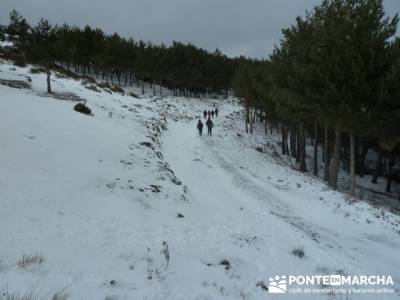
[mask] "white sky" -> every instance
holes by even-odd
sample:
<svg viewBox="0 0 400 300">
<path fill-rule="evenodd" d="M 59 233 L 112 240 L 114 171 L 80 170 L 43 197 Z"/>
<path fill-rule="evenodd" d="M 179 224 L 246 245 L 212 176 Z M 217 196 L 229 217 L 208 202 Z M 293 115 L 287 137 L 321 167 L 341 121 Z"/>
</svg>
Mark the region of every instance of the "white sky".
<svg viewBox="0 0 400 300">
<path fill-rule="evenodd" d="M 274 44 L 279 44 L 282 28 L 287 27 L 294 22 L 296 16 L 303 15 L 306 10 L 321 2 L 320 0 L 112 0 L 0 0 L 0 23 L 8 23 L 8 12 L 14 8 L 21 12 L 33 25 L 42 17 L 46 18 L 53 23 L 65 23 L 83 26 L 87 24 L 94 27 L 99 27 L 108 33 L 117 32 L 122 35 L 157 43 L 163 42 L 169 44 L 174 40 L 193 43 L 197 46 L 211 50 L 218 48 L 223 52 L 230 56 L 244 55 L 254 57 L 265 57 L 272 52 Z M 400 11 L 400 0 L 384 0 L 386 12 L 391 16 Z"/>
</svg>

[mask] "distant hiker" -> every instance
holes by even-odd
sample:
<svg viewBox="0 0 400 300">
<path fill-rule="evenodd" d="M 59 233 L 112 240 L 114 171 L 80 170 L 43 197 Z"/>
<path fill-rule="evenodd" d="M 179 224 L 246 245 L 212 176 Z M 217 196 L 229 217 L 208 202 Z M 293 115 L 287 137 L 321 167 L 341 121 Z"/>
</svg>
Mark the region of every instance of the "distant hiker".
<svg viewBox="0 0 400 300">
<path fill-rule="evenodd" d="M 210 117 L 209 117 L 206 123 L 206 125 L 208 129 L 208 135 L 212 136 L 212 133 L 213 123 Z"/>
<path fill-rule="evenodd" d="M 208 110 L 208 118 L 212 117 L 211 116 L 211 112 L 212 111 Z"/>
<path fill-rule="evenodd" d="M 217 109 L 216 107 L 215 112 L 216 117 L 218 117 L 218 107 Z"/>
<path fill-rule="evenodd" d="M 212 110 L 211 113 L 212 118 L 214 118 L 214 110 Z"/>
<path fill-rule="evenodd" d="M 198 121 L 197 128 L 199 132 L 199 135 L 202 136 L 203 124 L 200 119 Z"/>
<path fill-rule="evenodd" d="M 205 109 L 203 113 L 205 119 L 206 117 L 207 119 L 207 111 Z"/>
</svg>

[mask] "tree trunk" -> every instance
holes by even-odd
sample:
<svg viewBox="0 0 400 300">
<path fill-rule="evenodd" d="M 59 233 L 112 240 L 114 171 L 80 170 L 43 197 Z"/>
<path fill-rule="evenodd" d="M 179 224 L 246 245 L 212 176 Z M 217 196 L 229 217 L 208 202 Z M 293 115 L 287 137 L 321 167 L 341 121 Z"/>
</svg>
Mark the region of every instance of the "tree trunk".
<svg viewBox="0 0 400 300">
<path fill-rule="evenodd" d="M 318 126 L 316 121 L 314 121 L 314 157 L 313 174 L 316 176 L 318 176 Z"/>
<path fill-rule="evenodd" d="M 267 120 L 266 115 L 267 115 L 265 111 L 264 114 L 264 130 L 266 135 L 268 133 L 267 126 Z"/>
<path fill-rule="evenodd" d="M 324 181 L 328 181 L 329 179 L 330 160 L 330 149 L 329 136 L 329 132 L 327 124 L 325 124 L 324 131 L 324 156 L 325 160 L 324 171 Z"/>
<path fill-rule="evenodd" d="M 290 130 L 290 139 L 289 137 L 290 143 L 289 141 L 290 147 L 290 155 L 294 158 L 296 158 L 296 132 L 292 125 L 291 127 Z"/>
<path fill-rule="evenodd" d="M 284 155 L 286 154 L 286 150 L 285 133 L 285 125 L 286 124 L 282 123 L 281 134 L 281 142 L 282 154 Z"/>
<path fill-rule="evenodd" d="M 359 171 L 358 173 L 360 177 L 363 177 L 365 172 L 365 160 L 368 153 L 368 143 L 364 141 L 362 144 L 361 152 L 359 158 Z"/>
<path fill-rule="evenodd" d="M 374 175 L 371 182 L 375 184 L 376 184 L 379 176 L 381 172 L 382 166 L 383 152 L 381 148 L 379 148 L 377 161 L 376 164 L 374 172 Z"/>
<path fill-rule="evenodd" d="M 337 189 L 338 173 L 339 173 L 340 159 L 341 138 L 341 133 L 339 129 L 335 129 L 335 136 L 334 151 L 333 155 L 332 164 L 330 165 L 329 176 L 329 186 L 334 189 Z"/>
<path fill-rule="evenodd" d="M 118 85 L 121 86 L 121 74 L 119 70 L 117 72 Z"/>
<path fill-rule="evenodd" d="M 300 131 L 298 127 L 296 130 L 296 161 L 298 164 L 301 160 L 301 154 L 300 150 L 301 146 Z"/>
<path fill-rule="evenodd" d="M 389 155 L 387 173 L 387 178 L 386 189 L 385 189 L 387 193 L 391 193 L 391 185 L 393 177 L 393 167 L 395 163 L 395 156 L 393 150 Z"/>
<path fill-rule="evenodd" d="M 47 92 L 51 94 L 52 93 L 51 86 L 51 73 L 49 67 L 46 69 L 47 75 Z"/>
<path fill-rule="evenodd" d="M 350 173 L 349 159 L 348 154 L 348 150 L 347 145 L 344 145 L 342 148 L 342 166 L 344 170 L 348 173 Z"/>
<path fill-rule="evenodd" d="M 250 133 L 253 134 L 253 120 L 254 122 L 253 117 L 254 113 L 253 108 L 250 108 Z"/>
<path fill-rule="evenodd" d="M 304 123 L 302 122 L 300 122 L 299 139 L 300 137 L 300 170 L 301 172 L 305 172 L 307 171 L 305 159 L 306 151 L 305 146 L 305 138 Z"/>
<path fill-rule="evenodd" d="M 355 171 L 355 149 L 354 136 L 352 132 L 350 134 L 350 172 L 351 182 L 350 189 L 350 193 L 353 197 L 355 194 L 355 188 L 356 184 Z"/>
<path fill-rule="evenodd" d="M 249 107 L 250 106 L 246 105 L 245 116 L 245 123 L 246 133 L 250 132 L 248 130 L 249 112 Z"/>
<path fill-rule="evenodd" d="M 142 83 L 141 81 L 142 87 L 142 95 L 146 94 L 145 93 L 144 88 L 144 77 L 142 74 Z"/>
</svg>

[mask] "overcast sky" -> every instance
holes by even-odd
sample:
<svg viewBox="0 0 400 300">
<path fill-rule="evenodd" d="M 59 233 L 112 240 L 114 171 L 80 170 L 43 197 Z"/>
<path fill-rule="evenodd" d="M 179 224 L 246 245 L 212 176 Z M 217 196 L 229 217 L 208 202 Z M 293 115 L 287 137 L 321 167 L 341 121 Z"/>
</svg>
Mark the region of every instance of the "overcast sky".
<svg viewBox="0 0 400 300">
<path fill-rule="evenodd" d="M 99 27 L 108 33 L 117 32 L 121 35 L 158 43 L 162 42 L 169 44 L 174 40 L 193 43 L 197 46 L 211 50 L 218 48 L 227 55 L 232 56 L 244 55 L 252 57 L 265 57 L 270 54 L 275 44 L 279 44 L 281 29 L 292 24 L 296 16 L 303 15 L 306 10 L 321 2 L 320 0 L 0 0 L 0 24 L 8 23 L 8 14 L 11 9 L 15 8 L 27 18 L 30 23 L 34 24 L 42 17 L 46 18 L 52 23 L 65 23 L 83 26 L 87 24 L 94 27 Z M 384 0 L 386 12 L 391 16 L 400 11 L 400 0 Z"/>
</svg>

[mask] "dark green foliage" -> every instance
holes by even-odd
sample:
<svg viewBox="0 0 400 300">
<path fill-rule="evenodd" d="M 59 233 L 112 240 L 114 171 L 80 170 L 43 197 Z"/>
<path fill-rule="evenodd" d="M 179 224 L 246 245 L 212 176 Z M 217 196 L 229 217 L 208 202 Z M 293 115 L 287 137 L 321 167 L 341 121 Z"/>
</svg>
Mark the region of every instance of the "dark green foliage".
<svg viewBox="0 0 400 300">
<path fill-rule="evenodd" d="M 54 64 L 50 66 L 53 70 L 57 72 L 56 75 L 57 76 L 61 78 L 62 77 L 66 78 L 67 77 L 71 78 L 76 79 L 76 80 L 81 79 L 85 81 L 88 80 L 91 82 L 95 82 L 93 79 L 88 77 L 79 75 L 69 70 L 59 66 L 55 64 Z"/>
<path fill-rule="evenodd" d="M 15 42 L 18 47 L 24 48 L 27 46 L 29 31 L 30 33 L 30 27 L 26 20 L 20 13 L 15 10 L 12 10 L 9 15 L 10 19 L 10 23 L 9 24 L 4 30 L 9 36 L 10 40 Z"/>
<path fill-rule="evenodd" d="M 20 67 L 26 67 L 26 62 L 23 57 L 19 57 L 15 59 L 14 60 L 14 65 Z"/>
<path fill-rule="evenodd" d="M 12 34 L 20 51 L 24 53 L 29 61 L 49 66 L 56 62 L 75 68 L 75 73 L 78 71 L 84 75 L 99 76 L 111 81 L 111 85 L 133 84 L 143 80 L 147 81 L 151 84 L 161 84 L 186 96 L 198 96 L 206 94 L 221 94 L 226 95 L 231 85 L 231 80 L 237 63 L 236 59 L 230 59 L 217 50 L 210 52 L 200 49 L 190 44 L 175 42 L 169 47 L 162 45 L 155 45 L 149 42 L 136 41 L 131 38 L 124 38 L 115 33 L 111 35 L 107 35 L 100 29 L 87 26 L 82 29 L 75 26 L 63 25 L 52 26 L 44 18 L 35 26 L 31 28 L 24 18 L 14 9 L 10 14 L 10 24 L 6 28 L 8 33 Z"/>
<path fill-rule="evenodd" d="M 29 72 L 32 74 L 34 74 L 45 73 L 46 71 L 47 70 L 41 67 L 33 67 L 35 68 L 31 68 Z"/>
<path fill-rule="evenodd" d="M 26 60 L 24 56 L 21 52 L 13 48 L 0 48 L 0 57 L 4 59 L 7 59 L 13 61 L 18 65 L 24 65 L 26 62 Z"/>
<path fill-rule="evenodd" d="M 354 142 L 360 140 L 386 150 L 386 158 L 392 157 L 400 142 L 400 38 L 393 39 L 398 25 L 398 15 L 392 18 L 385 16 L 382 0 L 323 0 L 321 4 L 302 17 L 298 17 L 294 25 L 282 31 L 283 37 L 279 46 L 274 51 L 269 60 L 254 62 L 245 61 L 239 65 L 233 80 L 233 87 L 236 94 L 244 100 L 248 119 L 249 111 L 256 110 L 265 111 L 268 120 L 279 122 L 282 134 L 282 154 L 290 154 L 286 146 L 288 128 L 295 128 L 297 145 L 291 147 L 296 151 L 295 156 L 300 163 L 300 170 L 305 170 L 305 131 L 309 130 L 319 141 L 324 140 L 333 145 L 332 152 L 325 165 L 330 171 L 329 182 L 332 187 L 336 188 L 339 160 L 345 157 L 344 165 L 348 165 L 354 179 L 355 158 L 359 157 L 359 145 Z M 318 136 L 318 128 L 326 128 L 324 138 Z M 317 164 L 318 147 L 314 149 L 314 160 Z M 354 182 L 352 182 L 352 193 L 354 193 Z"/>
<path fill-rule="evenodd" d="M 79 103 L 75 105 L 74 108 L 75 111 L 88 115 L 91 115 L 91 109 L 84 104 L 83 103 Z"/>
<path fill-rule="evenodd" d="M 4 26 L 0 24 L 0 41 L 4 41 L 5 39 L 5 26 Z"/>
<path fill-rule="evenodd" d="M 31 61 L 39 63 L 45 65 L 51 65 L 54 60 L 53 56 L 55 52 L 54 43 L 54 32 L 51 26 L 48 21 L 42 18 L 36 26 L 32 30 L 30 50 L 26 52 L 28 57 Z"/>
</svg>

